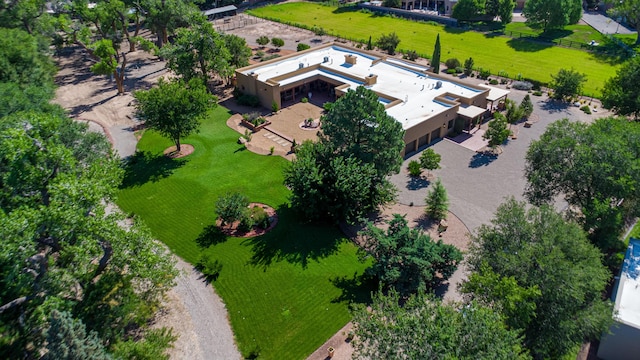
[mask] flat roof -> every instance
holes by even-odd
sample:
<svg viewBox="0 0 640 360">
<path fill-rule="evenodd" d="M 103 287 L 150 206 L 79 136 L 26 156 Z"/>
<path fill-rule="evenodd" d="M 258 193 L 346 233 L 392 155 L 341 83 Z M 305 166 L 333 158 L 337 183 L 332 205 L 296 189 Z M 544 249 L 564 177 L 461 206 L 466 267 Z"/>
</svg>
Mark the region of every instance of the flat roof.
<svg viewBox="0 0 640 360">
<path fill-rule="evenodd" d="M 617 313 L 615 320 L 640 329 L 640 239 L 635 239 L 631 238 L 629 243 L 623 264 L 620 277 L 615 294 L 615 302 L 614 309 Z"/>
<path fill-rule="evenodd" d="M 385 58 L 334 44 L 327 45 L 271 61 L 263 65 L 259 64 L 240 69 L 239 72 L 246 75 L 253 74 L 259 81 L 266 82 L 270 79 L 281 77 L 277 82 L 282 86 L 319 74 L 333 78 L 349 86 L 345 91 L 363 85 L 362 80 L 371 75 L 377 75 L 376 83 L 367 87 L 385 98 L 401 100 L 386 109 L 387 113 L 401 122 L 405 130 L 414 126 L 454 106 L 446 103 L 437 101 L 436 98 L 447 93 L 457 97 L 471 98 L 487 90 L 470 87 L 427 73 L 428 67 L 394 58 Z M 321 67 L 289 78 L 285 75 L 300 69 L 317 65 Z M 355 64 L 346 63 L 345 56 L 355 57 Z"/>
<path fill-rule="evenodd" d="M 202 12 L 203 15 L 208 16 L 221 13 L 237 10 L 237 7 L 233 5 L 230 5 L 222 7 L 207 10 Z"/>
<path fill-rule="evenodd" d="M 502 89 L 494 87 L 484 84 L 478 84 L 478 86 L 489 89 L 490 90 L 488 95 L 487 96 L 487 101 L 495 101 L 509 94 L 511 92 L 508 90 Z"/>
<path fill-rule="evenodd" d="M 468 118 L 473 119 L 485 113 L 486 109 L 478 107 L 473 105 L 469 105 L 461 104 L 458 111 L 458 114 L 464 116 Z"/>
</svg>

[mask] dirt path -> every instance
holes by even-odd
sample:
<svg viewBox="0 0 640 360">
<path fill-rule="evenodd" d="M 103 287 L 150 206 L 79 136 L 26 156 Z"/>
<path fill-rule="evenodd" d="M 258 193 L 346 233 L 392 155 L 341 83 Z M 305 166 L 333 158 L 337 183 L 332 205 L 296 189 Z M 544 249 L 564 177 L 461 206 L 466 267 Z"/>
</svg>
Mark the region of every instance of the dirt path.
<svg viewBox="0 0 640 360">
<path fill-rule="evenodd" d="M 128 64 L 126 71 L 126 94 L 118 96 L 114 82 L 107 77 L 92 74 L 89 69 L 93 62 L 78 48 L 71 48 L 56 59 L 60 70 L 56 77 L 57 89 L 55 102 L 67 110 L 72 118 L 89 123 L 89 130 L 104 133 L 112 143 L 119 156 L 125 158 L 135 153 L 137 141 L 133 133 L 133 127 L 138 123 L 134 120 L 131 91 L 150 87 L 161 77 L 165 75 L 164 63 L 141 51 L 127 54 Z M 169 353 L 171 359 L 240 359 L 241 356 L 237 348 L 225 305 L 213 289 L 190 264 L 178 258 L 177 268 L 182 272 L 176 280 L 176 286 L 168 293 L 162 308 L 154 323 L 153 327 L 170 327 L 178 338 Z"/>
</svg>

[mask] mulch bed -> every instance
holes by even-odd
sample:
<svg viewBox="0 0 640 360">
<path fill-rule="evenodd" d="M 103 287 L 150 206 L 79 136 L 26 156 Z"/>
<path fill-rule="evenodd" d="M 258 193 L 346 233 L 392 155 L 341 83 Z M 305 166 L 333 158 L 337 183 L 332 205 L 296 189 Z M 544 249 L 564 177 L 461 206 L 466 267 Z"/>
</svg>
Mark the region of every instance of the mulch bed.
<svg viewBox="0 0 640 360">
<path fill-rule="evenodd" d="M 172 146 L 164 150 L 163 153 L 166 156 L 174 159 L 176 158 L 180 158 L 185 157 L 193 153 L 194 152 L 194 148 L 192 145 L 188 144 L 181 144 L 181 151 L 177 153 L 177 148 L 176 146 Z"/>
<path fill-rule="evenodd" d="M 262 207 L 269 217 L 270 223 L 269 227 L 265 229 L 255 226 L 249 231 L 245 232 L 238 230 L 238 227 L 241 221 L 237 221 L 231 224 L 228 224 L 224 226 L 221 226 L 221 219 L 216 220 L 216 225 L 224 234 L 228 236 L 246 238 L 260 236 L 270 231 L 277 225 L 278 221 L 278 215 L 274 208 L 268 205 L 260 203 L 250 203 L 248 208 L 258 207 Z"/>
</svg>

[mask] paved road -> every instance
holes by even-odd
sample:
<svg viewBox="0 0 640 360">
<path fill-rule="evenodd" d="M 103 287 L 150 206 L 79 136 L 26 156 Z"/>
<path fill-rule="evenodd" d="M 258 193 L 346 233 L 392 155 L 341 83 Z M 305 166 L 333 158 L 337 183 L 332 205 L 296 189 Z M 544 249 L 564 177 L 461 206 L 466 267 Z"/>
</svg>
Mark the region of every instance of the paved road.
<svg viewBox="0 0 640 360">
<path fill-rule="evenodd" d="M 582 20 L 591 26 L 598 31 L 603 34 L 634 34 L 637 32 L 633 29 L 629 29 L 603 14 L 594 12 L 583 12 Z"/>
</svg>

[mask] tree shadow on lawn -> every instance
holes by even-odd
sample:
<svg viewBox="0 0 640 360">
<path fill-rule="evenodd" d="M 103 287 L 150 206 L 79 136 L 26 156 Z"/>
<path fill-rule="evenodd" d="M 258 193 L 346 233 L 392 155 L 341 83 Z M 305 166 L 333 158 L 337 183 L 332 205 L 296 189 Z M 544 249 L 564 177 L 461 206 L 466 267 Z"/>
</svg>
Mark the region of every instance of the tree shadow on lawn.
<svg viewBox="0 0 640 360">
<path fill-rule="evenodd" d="M 170 176 L 174 171 L 187 163 L 187 158 L 172 159 L 161 154 L 157 155 L 147 151 L 138 151 L 124 163 L 125 174 L 121 185 L 121 189 L 144 185 L 150 181 L 156 182 L 163 178 Z"/>
<path fill-rule="evenodd" d="M 524 52 L 537 52 L 554 46 L 554 44 L 550 42 L 545 42 L 533 40 L 530 38 L 520 38 L 518 39 L 511 39 L 507 41 L 507 45 L 517 51 Z"/>
<path fill-rule="evenodd" d="M 341 232 L 334 226 L 326 224 L 304 224 L 297 219 L 295 209 L 289 208 L 286 204 L 277 208 L 279 219 L 278 225 L 272 231 L 261 236 L 248 239 L 242 242 L 243 245 L 251 246 L 253 254 L 249 262 L 252 265 L 262 266 L 264 271 L 274 262 L 285 261 L 294 264 L 300 264 L 303 269 L 307 267 L 310 261 L 316 261 L 336 253 L 340 244 L 344 238 Z"/>
<path fill-rule="evenodd" d="M 205 249 L 209 247 L 226 241 L 227 239 L 227 235 L 223 233 L 221 229 L 217 226 L 214 223 L 205 227 L 195 240 L 195 241 L 201 248 Z"/>
<path fill-rule="evenodd" d="M 367 304 L 371 303 L 373 292 L 377 291 L 379 285 L 376 278 L 366 273 L 360 275 L 356 272 L 350 277 L 344 276 L 332 278 L 330 281 L 335 287 L 341 290 L 341 294 L 337 297 L 331 300 L 332 303 L 362 303 Z"/>
</svg>

